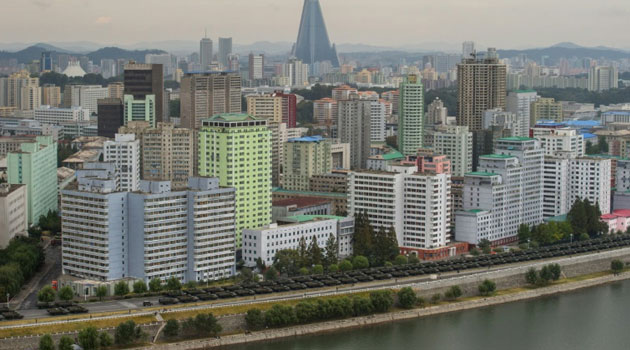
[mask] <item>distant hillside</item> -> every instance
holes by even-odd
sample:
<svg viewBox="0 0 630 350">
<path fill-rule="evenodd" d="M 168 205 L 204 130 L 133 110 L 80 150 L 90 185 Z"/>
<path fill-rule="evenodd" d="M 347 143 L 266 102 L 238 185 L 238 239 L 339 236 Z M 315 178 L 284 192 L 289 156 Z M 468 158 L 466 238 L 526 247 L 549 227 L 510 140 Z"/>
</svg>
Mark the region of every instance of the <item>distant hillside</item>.
<svg viewBox="0 0 630 350">
<path fill-rule="evenodd" d="M 132 51 L 119 48 L 115 47 L 106 47 L 90 53 L 86 55 L 92 62 L 100 64 L 101 59 L 120 59 L 118 58 L 134 60 L 137 62 L 144 62 L 146 54 L 157 54 L 166 53 L 165 51 L 157 50 L 136 50 Z"/>
<path fill-rule="evenodd" d="M 165 53 L 165 51 L 157 50 L 126 50 L 115 47 L 107 47 L 87 54 L 73 53 L 67 51 L 47 44 L 37 44 L 16 52 L 0 51 L 0 60 L 13 59 L 17 59 L 18 63 L 29 63 L 35 60 L 40 60 L 42 52 L 51 51 L 54 60 L 56 60 L 59 54 L 67 54 L 78 57 L 86 56 L 96 64 L 100 64 L 100 59 L 125 59 L 134 60 L 138 62 L 144 62 L 146 54 L 154 54 Z"/>
<path fill-rule="evenodd" d="M 581 58 L 604 58 L 614 60 L 625 58 L 630 58 L 630 53 L 621 50 L 606 48 L 589 48 L 570 45 L 563 43 L 559 45 L 547 48 L 518 50 L 498 50 L 498 53 L 501 58 L 506 58 L 515 57 L 524 54 L 529 58 L 537 60 L 544 56 L 548 56 L 552 60 L 557 60 L 563 57 L 568 58 L 574 57 Z"/>
<path fill-rule="evenodd" d="M 29 63 L 33 61 L 33 60 L 37 60 L 41 59 L 41 54 L 45 51 L 50 51 L 45 48 L 38 46 L 31 46 L 22 50 L 15 52 L 0 51 L 0 60 L 11 59 L 17 59 L 18 63 Z"/>
</svg>

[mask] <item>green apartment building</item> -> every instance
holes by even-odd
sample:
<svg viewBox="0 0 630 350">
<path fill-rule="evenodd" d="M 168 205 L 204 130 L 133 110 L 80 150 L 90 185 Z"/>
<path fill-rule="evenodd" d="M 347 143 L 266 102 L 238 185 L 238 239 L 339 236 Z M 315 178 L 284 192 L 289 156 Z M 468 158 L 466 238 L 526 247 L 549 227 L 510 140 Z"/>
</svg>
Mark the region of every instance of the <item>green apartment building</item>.
<svg viewBox="0 0 630 350">
<path fill-rule="evenodd" d="M 285 143 L 283 168 L 282 187 L 289 190 L 302 191 L 310 191 L 310 179 L 312 176 L 330 173 L 332 169 L 331 142 L 322 138 L 321 136 L 307 136 L 303 137 L 290 139 Z"/>
<path fill-rule="evenodd" d="M 246 114 L 219 114 L 207 119 L 202 120 L 199 135 L 199 176 L 218 177 L 222 186 L 232 187 L 236 188 L 236 236 L 237 248 L 242 246 L 241 231 L 246 228 L 252 229 L 271 224 L 271 193 L 272 187 L 271 152 L 271 132 L 267 127 L 266 120 L 256 118 Z"/>
<path fill-rule="evenodd" d="M 28 214 L 28 220 L 29 224 L 36 224 L 41 216 L 47 213 L 51 210 L 56 211 L 58 207 L 57 161 L 57 143 L 53 141 L 52 136 L 38 136 L 35 142 L 29 143 L 22 143 L 20 151 L 12 152 L 7 155 L 7 161 L 8 183 L 13 184 L 27 184 Z"/>
<path fill-rule="evenodd" d="M 135 99 L 133 95 L 124 95 L 124 119 L 125 125 L 133 121 L 143 121 L 148 122 L 152 128 L 156 127 L 156 100 L 155 95 L 147 95 L 142 99 Z"/>
<path fill-rule="evenodd" d="M 398 145 L 401 153 L 406 156 L 417 154 L 417 150 L 423 146 L 424 128 L 424 87 L 417 75 L 409 75 L 404 82 L 400 85 L 399 102 Z"/>
</svg>

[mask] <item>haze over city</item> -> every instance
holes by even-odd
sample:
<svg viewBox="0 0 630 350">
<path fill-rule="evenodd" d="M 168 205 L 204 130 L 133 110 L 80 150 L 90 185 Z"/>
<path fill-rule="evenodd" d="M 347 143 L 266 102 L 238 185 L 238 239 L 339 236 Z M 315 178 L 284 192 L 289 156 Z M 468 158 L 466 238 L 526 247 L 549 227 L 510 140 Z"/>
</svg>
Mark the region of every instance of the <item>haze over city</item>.
<svg viewBox="0 0 630 350">
<path fill-rule="evenodd" d="M 624 0 L 586 1 L 556 0 L 552 1 L 536 0 L 525 2 L 494 0 L 469 1 L 461 0 L 428 1 L 406 0 L 384 1 L 376 0 L 325 0 L 321 2 L 332 41 L 339 44 L 356 43 L 390 47 L 417 46 L 456 49 L 462 40 L 475 40 L 481 46 L 493 46 L 507 49 L 549 46 L 559 42 L 571 41 L 586 46 L 603 46 L 627 48 L 626 20 L 630 15 L 630 2 Z M 108 45 L 117 44 L 122 45 L 169 40 L 195 40 L 202 36 L 206 27 L 211 36 L 231 36 L 238 45 L 262 41 L 295 41 L 295 32 L 298 25 L 302 2 L 297 0 L 188 0 L 165 2 L 146 0 L 127 1 L 123 0 L 100 1 L 86 0 L 2 0 L 3 14 L 28 14 L 30 21 L 24 21 L 22 16 L 13 15 L 5 16 L 0 23 L 0 42 L 89 41 Z M 151 16 L 137 15 L 144 12 Z"/>
</svg>

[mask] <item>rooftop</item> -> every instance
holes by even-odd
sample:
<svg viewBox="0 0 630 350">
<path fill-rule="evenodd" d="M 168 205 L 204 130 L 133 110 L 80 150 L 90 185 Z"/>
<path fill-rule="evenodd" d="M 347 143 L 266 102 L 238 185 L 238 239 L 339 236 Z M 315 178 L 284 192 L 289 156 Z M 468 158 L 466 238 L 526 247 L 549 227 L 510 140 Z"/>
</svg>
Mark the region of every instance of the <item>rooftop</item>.
<svg viewBox="0 0 630 350">
<path fill-rule="evenodd" d="M 490 154 L 488 155 L 483 155 L 480 157 L 486 158 L 501 159 L 505 159 L 516 158 L 515 156 L 502 154 Z"/>
<path fill-rule="evenodd" d="M 383 155 L 383 159 L 386 160 L 393 160 L 405 158 L 403 154 L 397 150 L 392 148 L 390 152 L 386 154 Z"/>
<path fill-rule="evenodd" d="M 467 176 L 493 176 L 498 175 L 497 173 L 489 172 L 471 172 L 464 174 Z"/>
<path fill-rule="evenodd" d="M 509 137 L 498 139 L 501 141 L 528 141 L 535 140 L 534 138 L 524 137 L 519 137 L 515 136 L 513 137 Z"/>
<path fill-rule="evenodd" d="M 318 135 L 314 136 L 304 136 L 302 137 L 289 139 L 288 142 L 316 142 L 318 143 L 324 141 L 324 138 L 321 136 Z"/>
<path fill-rule="evenodd" d="M 239 113 L 229 113 L 225 114 L 218 114 L 206 119 L 206 120 L 213 121 L 237 122 L 258 120 L 260 119 L 247 114 Z"/>
<path fill-rule="evenodd" d="M 468 212 L 473 213 L 478 213 L 487 211 L 488 210 L 478 209 L 473 209 L 469 210 L 465 210 Z"/>
<path fill-rule="evenodd" d="M 292 194 L 305 196 L 320 197 L 336 197 L 340 199 L 345 199 L 347 198 L 347 194 L 343 193 L 323 192 L 303 191 L 297 191 L 289 190 L 281 188 L 273 188 L 271 193 L 277 193 Z"/>
<path fill-rule="evenodd" d="M 300 208 L 304 208 L 308 207 L 321 205 L 325 204 L 330 203 L 330 200 L 324 199 L 320 197 L 299 197 L 297 198 L 293 198 L 277 200 L 272 201 L 272 206 L 277 207 L 295 206 L 299 209 Z"/>
<path fill-rule="evenodd" d="M 287 217 L 287 219 L 294 220 L 301 223 L 302 222 L 307 222 L 319 219 L 326 219 L 341 220 L 346 219 L 346 217 L 330 215 L 299 215 L 295 216 Z"/>
</svg>

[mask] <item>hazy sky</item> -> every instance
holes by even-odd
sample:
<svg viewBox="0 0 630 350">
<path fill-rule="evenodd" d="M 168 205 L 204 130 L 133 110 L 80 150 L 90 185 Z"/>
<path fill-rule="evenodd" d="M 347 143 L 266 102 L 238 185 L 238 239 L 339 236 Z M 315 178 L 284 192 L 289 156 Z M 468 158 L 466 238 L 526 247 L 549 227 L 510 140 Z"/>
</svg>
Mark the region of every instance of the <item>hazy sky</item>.
<svg viewBox="0 0 630 350">
<path fill-rule="evenodd" d="M 337 43 L 360 43 L 376 45 L 395 46 L 433 42 L 459 43 L 464 40 L 473 40 L 482 44 L 504 48 L 517 48 L 548 45 L 564 41 L 570 41 L 589 46 L 601 45 L 630 48 L 627 25 L 630 14 L 630 0 L 527 0 L 320 0 L 331 39 Z M 0 0 L 0 42 L 91 41 L 110 44 L 130 44 L 147 41 L 178 40 L 198 40 L 207 26 L 211 37 L 232 36 L 235 43 L 247 44 L 257 41 L 292 41 L 296 39 L 303 0 L 25 0 Z"/>
</svg>

